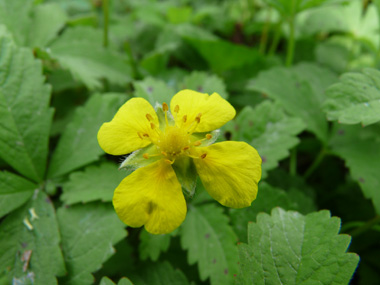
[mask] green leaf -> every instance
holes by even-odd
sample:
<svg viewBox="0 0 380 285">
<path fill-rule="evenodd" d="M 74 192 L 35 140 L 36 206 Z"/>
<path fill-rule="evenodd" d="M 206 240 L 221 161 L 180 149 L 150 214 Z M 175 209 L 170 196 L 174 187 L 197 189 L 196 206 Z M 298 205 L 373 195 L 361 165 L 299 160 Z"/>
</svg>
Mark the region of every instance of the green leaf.
<svg viewBox="0 0 380 285">
<path fill-rule="evenodd" d="M 364 128 L 360 126 L 352 126 L 336 125 L 333 131 L 333 137 L 331 138 L 330 145 L 333 152 L 345 160 L 345 164 L 350 170 L 351 176 L 358 182 L 366 198 L 372 199 L 376 212 L 380 214 L 380 181 L 379 177 L 380 161 L 380 142 L 378 134 L 380 133 L 380 129 L 378 125 L 369 126 Z"/>
<path fill-rule="evenodd" d="M 194 90 L 199 92 L 211 94 L 215 92 L 225 99 L 229 98 L 226 90 L 226 86 L 222 79 L 215 75 L 211 75 L 205 72 L 193 71 L 192 73 L 184 78 L 182 84 L 180 84 L 180 89 L 189 89 Z"/>
<path fill-rule="evenodd" d="M 237 45 L 227 41 L 221 40 L 209 40 L 187 37 L 185 39 L 193 48 L 197 50 L 204 60 L 206 60 L 209 65 L 210 69 L 217 73 L 240 67 L 247 65 L 252 64 L 258 61 L 261 57 L 260 53 L 256 50 L 242 45 Z"/>
<path fill-rule="evenodd" d="M 105 277 L 102 278 L 99 284 L 102 285 L 112 285 L 116 284 L 112 280 L 105 276 Z M 122 278 L 121 278 L 117 284 L 119 285 L 133 285 L 133 284 L 128 278 L 124 277 Z"/>
<path fill-rule="evenodd" d="M 112 49 L 107 49 L 102 46 L 102 34 L 101 30 L 97 30 L 87 27 L 76 27 L 69 29 L 50 46 L 52 58 L 57 59 L 61 66 L 67 69 L 72 73 L 73 77 L 82 82 L 90 89 L 99 89 L 102 85 L 101 79 L 105 78 L 112 83 L 120 85 L 125 85 L 131 81 L 132 74 L 132 70 L 129 62 L 129 58 L 124 54 L 118 53 Z"/>
<path fill-rule="evenodd" d="M 312 197 L 307 196 L 303 191 L 293 188 L 289 191 L 285 191 L 279 188 L 276 188 L 262 181 L 259 186 L 258 196 L 251 206 L 243 209 L 230 209 L 230 215 L 234 229 L 238 236 L 241 242 L 246 242 L 248 237 L 247 232 L 247 225 L 256 220 L 256 216 L 261 212 L 270 213 L 273 208 L 280 207 L 286 210 L 295 210 L 306 214 L 315 210 L 316 210 Z"/>
<path fill-rule="evenodd" d="M 38 188 L 37 185 L 19 176 L 9 172 L 1 171 L 0 174 L 0 218 L 7 214 L 19 207 L 29 200 L 29 199 L 33 194 L 34 190 Z"/>
<path fill-rule="evenodd" d="M 160 80 L 148 77 L 141 81 L 134 81 L 133 85 L 135 89 L 134 96 L 136 97 L 140 97 L 144 98 L 149 101 L 152 106 L 155 106 L 157 103 L 162 104 L 163 102 L 170 103 L 172 97 L 175 93 L 174 89 L 169 87 L 165 82 Z"/>
<path fill-rule="evenodd" d="M 237 264 L 238 260 L 237 245 L 236 247 L 237 237 L 228 223 L 228 218 L 223 213 L 223 208 L 219 207 L 214 204 L 207 204 L 190 207 L 185 221 L 180 229 L 181 239 L 181 244 L 184 249 L 188 250 L 188 263 L 191 265 L 198 262 L 198 268 L 201 280 L 203 281 L 210 277 L 211 284 L 231 284 L 234 275 L 238 270 Z"/>
<path fill-rule="evenodd" d="M 49 133 L 53 114 L 53 110 L 49 108 L 50 94 L 50 86 L 44 84 L 45 79 L 42 74 L 42 69 L 41 62 L 34 59 L 32 52 L 27 49 L 17 47 L 4 27 L 0 26 L 0 44 L 1 48 L 0 59 L 0 153 L 1 158 L 23 175 L 35 181 L 42 181 L 45 172 L 48 146 Z"/>
<path fill-rule="evenodd" d="M 268 171 L 278 166 L 279 161 L 289 156 L 289 150 L 298 144 L 300 140 L 295 136 L 304 130 L 305 125 L 300 118 L 292 118 L 286 115 L 280 105 L 269 101 L 264 101 L 253 109 L 249 106 L 245 107 L 236 118 L 226 129 L 231 133 L 231 140 L 242 140 L 247 142 L 257 149 L 262 159 L 262 177 L 265 178 Z"/>
<path fill-rule="evenodd" d="M 105 122 L 111 120 L 117 110 L 125 100 L 125 96 L 120 94 L 110 94 L 101 95 L 97 94 L 91 96 L 84 106 L 78 108 L 72 120 L 67 126 L 58 143 L 52 157 L 48 173 L 49 178 L 63 175 L 73 170 L 95 161 L 104 153 L 98 144 L 97 139 L 97 133 L 101 125 Z"/>
<path fill-rule="evenodd" d="M 34 196 L 26 205 L 7 216 L 2 222 L 0 226 L 0 271 L 8 271 L 9 283 L 30 284 L 57 284 L 56 276 L 61 276 L 65 274 L 64 262 L 60 248 L 60 237 L 54 209 L 52 203 L 45 193 L 39 190 L 35 192 Z"/>
<path fill-rule="evenodd" d="M 143 285 L 147 284 L 152 285 L 165 285 L 169 284 L 178 285 L 185 285 L 189 283 L 184 274 L 179 270 L 175 270 L 172 266 L 168 261 L 158 263 L 150 264 L 145 265 L 141 273 L 140 271 L 138 276 L 131 276 L 131 279 L 135 285 Z"/>
<path fill-rule="evenodd" d="M 162 252 L 166 252 L 168 249 L 170 245 L 171 235 L 166 234 L 164 235 L 154 235 L 149 233 L 145 230 L 142 230 L 140 234 L 140 240 L 139 249 L 140 257 L 143 261 L 149 258 L 153 261 L 157 261 L 161 253 Z"/>
<path fill-rule="evenodd" d="M 346 253 L 351 239 L 348 235 L 338 235 L 340 224 L 340 219 L 336 217 L 331 217 L 328 211 L 317 212 L 304 216 L 296 212 L 287 212 L 279 208 L 272 210 L 271 216 L 265 213 L 257 215 L 257 222 L 249 225 L 249 243 L 239 245 L 240 261 L 240 273 L 237 280 L 239 284 L 348 284 L 359 260 L 359 256 L 353 253 Z"/>
<path fill-rule="evenodd" d="M 67 19 L 67 16 L 65 12 L 58 4 L 54 3 L 49 3 L 45 4 L 36 6 L 33 12 L 32 22 L 30 28 L 30 32 L 28 40 L 27 45 L 33 48 L 36 47 L 44 47 L 52 41 L 56 37 L 58 33 L 64 26 Z"/>
<path fill-rule="evenodd" d="M 322 104 L 325 99 L 324 90 L 336 80 L 336 76 L 330 71 L 317 65 L 304 63 L 290 68 L 276 67 L 260 73 L 257 78 L 251 80 L 247 88 L 253 90 L 261 92 L 281 103 L 285 110 L 291 114 L 300 118 L 306 123 L 307 129 L 315 134 L 323 142 L 327 142 L 327 122 L 322 111 Z"/>
<path fill-rule="evenodd" d="M 96 200 L 106 201 L 107 202 L 112 201 L 113 193 L 116 188 L 119 184 L 128 174 L 126 171 L 120 171 L 115 163 L 104 162 L 98 166 L 89 166 L 83 171 L 75 172 L 70 174 L 69 179 L 70 180 L 63 185 L 63 194 L 59 197 L 64 203 L 69 205 L 80 202 L 84 203 Z"/>
<path fill-rule="evenodd" d="M 380 71 L 368 68 L 361 73 L 346 73 L 340 78 L 340 82 L 336 83 L 326 90 L 326 94 L 327 98 L 324 105 L 329 120 L 337 120 L 341 123 L 350 124 L 362 123 L 363 126 L 375 123 L 380 121 Z"/>
<path fill-rule="evenodd" d="M 285 17 L 293 16 L 298 13 L 304 10 L 309 9 L 313 7 L 319 6 L 328 0 L 291 0 L 293 1 L 285 0 L 265 0 L 263 1 L 272 6 L 281 14 Z"/>
<path fill-rule="evenodd" d="M 60 280 L 60 284 L 89 284 L 93 282 L 93 277 L 90 273 L 99 269 L 102 263 L 108 259 L 115 252 L 113 245 L 122 239 L 126 236 L 125 226 L 118 218 L 111 205 L 107 205 L 99 203 L 90 203 L 92 204 L 74 206 L 67 208 L 65 207 L 58 209 L 57 215 L 61 233 L 62 241 L 62 248 L 67 268 L 68 275 Z"/>
</svg>

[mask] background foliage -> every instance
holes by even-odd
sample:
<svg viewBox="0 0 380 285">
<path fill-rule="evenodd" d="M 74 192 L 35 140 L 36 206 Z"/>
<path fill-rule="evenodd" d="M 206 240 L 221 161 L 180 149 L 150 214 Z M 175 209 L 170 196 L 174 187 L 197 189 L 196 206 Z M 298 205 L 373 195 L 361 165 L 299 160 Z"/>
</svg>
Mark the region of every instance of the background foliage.
<svg viewBox="0 0 380 285">
<path fill-rule="evenodd" d="M 380 1 L 342 0 L 192 0 L 33 0 L 0 0 L 0 168 L 0 284 L 162 284 L 361 284 L 380 284 L 380 278 L 380 122 L 380 44 L 379 29 Z M 101 123 L 110 120 L 120 105 L 133 96 L 144 97 L 152 103 L 168 101 L 176 92 L 186 88 L 208 93 L 217 92 L 232 103 L 238 111 L 236 118 L 221 129 L 222 139 L 246 141 L 258 150 L 263 160 L 263 177 L 257 198 L 249 208 L 236 210 L 223 207 L 212 200 L 199 182 L 193 199 L 189 199 L 187 219 L 179 229 L 168 235 L 151 235 L 144 230 L 127 228 L 117 217 L 111 205 L 113 190 L 129 172 L 117 170 L 122 158 L 105 155 L 98 145 L 96 135 Z"/>
</svg>

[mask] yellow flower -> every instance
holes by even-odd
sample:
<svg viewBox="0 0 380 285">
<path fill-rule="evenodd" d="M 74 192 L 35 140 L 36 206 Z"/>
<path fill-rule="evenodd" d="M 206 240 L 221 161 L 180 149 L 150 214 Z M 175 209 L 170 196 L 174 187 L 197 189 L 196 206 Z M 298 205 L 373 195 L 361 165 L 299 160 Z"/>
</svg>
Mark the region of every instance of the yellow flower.
<svg viewBox="0 0 380 285">
<path fill-rule="evenodd" d="M 122 163 L 122 167 L 135 166 L 137 169 L 123 180 L 114 192 L 113 205 L 120 219 L 130 227 L 139 227 L 144 225 L 147 231 L 154 234 L 168 233 L 179 227 L 186 217 L 187 208 L 181 185 L 190 192 L 195 186 L 194 173 L 198 173 L 205 188 L 212 197 L 224 206 L 238 208 L 250 206 L 257 194 L 258 182 L 261 177 L 261 159 L 256 150 L 245 142 L 228 141 L 213 144 L 217 132 L 211 132 L 233 119 L 236 113 L 234 108 L 225 100 L 217 94 L 208 95 L 189 90 L 183 90 L 173 96 L 169 106 L 165 103 L 156 111 L 144 98 L 133 98 L 126 102 L 118 111 L 111 121 L 102 125 L 98 133 L 98 142 L 105 152 L 114 155 L 122 155 L 134 152 Z"/>
</svg>

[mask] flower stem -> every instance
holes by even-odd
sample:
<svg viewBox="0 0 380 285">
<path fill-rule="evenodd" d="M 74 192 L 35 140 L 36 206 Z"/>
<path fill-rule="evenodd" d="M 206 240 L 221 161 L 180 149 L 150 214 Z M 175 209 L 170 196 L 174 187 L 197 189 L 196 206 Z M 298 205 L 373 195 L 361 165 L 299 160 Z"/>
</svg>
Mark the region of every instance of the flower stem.
<svg viewBox="0 0 380 285">
<path fill-rule="evenodd" d="M 270 23 L 271 18 L 271 14 L 272 10 L 270 9 L 267 14 L 266 21 L 264 26 L 262 32 L 260 40 L 259 50 L 261 54 L 265 54 L 267 47 L 268 37 L 268 33 L 270 28 L 271 22 Z"/>
<path fill-rule="evenodd" d="M 282 26 L 282 21 L 279 21 L 276 26 L 275 29 L 275 33 L 270 47 L 268 55 L 273 56 L 277 49 L 279 42 L 282 30 L 281 28 Z"/>
<path fill-rule="evenodd" d="M 376 215 L 375 217 L 363 224 L 363 225 L 348 233 L 350 235 L 353 237 L 359 236 L 365 232 L 370 229 L 378 223 L 380 222 L 380 215 Z"/>
<path fill-rule="evenodd" d="M 295 45 L 294 32 L 294 23 L 295 17 L 293 14 L 292 16 L 289 20 L 289 28 L 290 32 L 287 45 L 286 65 L 288 67 L 292 65 L 293 61 Z"/>
<path fill-rule="evenodd" d="M 297 173 L 296 168 L 297 170 L 297 150 L 298 149 L 294 148 L 291 150 L 290 157 L 290 162 L 289 169 L 290 175 L 295 176 Z"/>
<path fill-rule="evenodd" d="M 311 175 L 318 167 L 324 158 L 327 153 L 327 151 L 325 147 L 323 147 L 319 153 L 316 158 L 311 165 L 306 171 L 304 175 L 304 179 L 307 180 Z"/>
<path fill-rule="evenodd" d="M 109 0 L 103 0 L 103 6 L 102 4 L 104 20 L 103 27 L 103 46 L 106 47 L 108 46 L 108 34 L 109 16 Z"/>
</svg>

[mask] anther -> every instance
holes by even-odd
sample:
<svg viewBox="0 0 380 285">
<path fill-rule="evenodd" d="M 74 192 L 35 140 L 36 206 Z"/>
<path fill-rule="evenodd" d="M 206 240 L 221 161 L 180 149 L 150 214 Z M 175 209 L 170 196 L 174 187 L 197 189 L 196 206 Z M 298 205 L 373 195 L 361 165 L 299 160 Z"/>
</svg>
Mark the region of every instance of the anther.
<svg viewBox="0 0 380 285">
<path fill-rule="evenodd" d="M 151 122 L 150 124 L 151 128 L 151 129 L 155 129 L 155 124 Z"/>
<path fill-rule="evenodd" d="M 176 105 L 174 109 L 174 112 L 177 113 L 179 112 L 179 105 Z"/>
<path fill-rule="evenodd" d="M 200 146 L 201 145 L 201 141 L 196 141 L 195 143 L 194 141 L 194 146 Z"/>
<path fill-rule="evenodd" d="M 167 103 L 164 102 L 162 105 L 163 111 L 166 112 L 169 110 Z"/>
<path fill-rule="evenodd" d="M 165 156 L 168 156 L 166 152 L 162 151 L 161 150 L 161 154 Z"/>
<path fill-rule="evenodd" d="M 203 160 L 207 155 L 207 153 L 205 153 L 200 156 Z"/>
<path fill-rule="evenodd" d="M 169 164 L 173 164 L 175 162 L 168 159 L 165 159 L 164 161 Z"/>
<path fill-rule="evenodd" d="M 147 112 L 146 117 L 148 121 L 152 121 L 153 119 L 153 117 L 149 114 Z"/>
<path fill-rule="evenodd" d="M 138 133 L 137 133 L 141 140 L 142 138 L 143 140 L 143 137 L 139 131 Z"/>
<path fill-rule="evenodd" d="M 185 122 L 187 121 L 187 115 L 184 115 L 182 119 L 184 123 Z"/>
<path fill-rule="evenodd" d="M 186 146 L 182 149 L 185 151 L 189 149 L 191 147 L 187 146 Z"/>
<path fill-rule="evenodd" d="M 212 135 L 210 134 L 206 134 L 206 137 L 209 141 L 212 137 Z"/>
<path fill-rule="evenodd" d="M 148 159 L 149 159 L 149 154 L 148 153 L 144 153 L 143 156 L 143 158 Z"/>
<path fill-rule="evenodd" d="M 199 112 L 195 119 L 196 122 L 199 123 L 200 123 L 200 121 L 202 114 L 200 113 Z"/>
<path fill-rule="evenodd" d="M 144 132 L 143 137 L 149 137 L 149 134 L 145 133 Z"/>
</svg>

